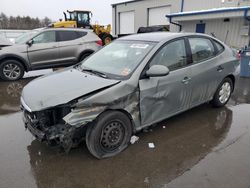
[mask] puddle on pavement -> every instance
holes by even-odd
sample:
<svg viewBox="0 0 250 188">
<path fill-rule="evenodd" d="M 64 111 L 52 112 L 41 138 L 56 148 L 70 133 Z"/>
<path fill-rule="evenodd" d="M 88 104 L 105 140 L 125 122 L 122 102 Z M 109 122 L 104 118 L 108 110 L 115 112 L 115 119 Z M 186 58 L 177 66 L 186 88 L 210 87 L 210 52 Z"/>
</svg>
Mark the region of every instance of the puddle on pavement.
<svg viewBox="0 0 250 188">
<path fill-rule="evenodd" d="M 22 79 L 21 81 L 11 82 L 0 82 L 0 115 L 15 113 L 20 111 L 20 98 L 22 90 L 25 85 L 31 81 L 31 79 L 29 78 L 27 79 Z"/>
<path fill-rule="evenodd" d="M 22 115 L 19 111 L 19 85 L 14 91 L 18 94 L 9 94 L 14 92 L 8 92 L 9 83 L 1 83 L 0 88 L 1 99 L 0 110 L 0 157 L 0 187 L 91 187 L 95 188 L 116 187 L 160 187 L 194 187 L 223 187 L 223 183 L 227 180 L 228 187 L 238 185 L 249 185 L 249 174 L 250 165 L 249 161 L 250 153 L 249 146 L 250 140 L 250 136 L 248 131 L 250 127 L 250 118 L 249 114 L 250 104 L 250 79 L 241 79 L 240 85 L 236 89 L 235 93 L 227 107 L 214 109 L 208 104 L 203 105 L 162 122 L 153 128 L 153 132 L 142 133 L 136 134 L 140 137 L 139 141 L 117 156 L 109 159 L 101 160 L 97 160 L 90 155 L 85 145 L 73 150 L 68 154 L 61 153 L 57 150 L 46 146 L 33 139 L 29 132 L 25 131 L 23 124 L 21 120 Z M 149 149 L 147 143 L 154 143 L 155 149 Z M 29 80 L 24 80 L 18 83 L 23 87 Z M 240 178 L 234 178 L 240 174 Z"/>
</svg>

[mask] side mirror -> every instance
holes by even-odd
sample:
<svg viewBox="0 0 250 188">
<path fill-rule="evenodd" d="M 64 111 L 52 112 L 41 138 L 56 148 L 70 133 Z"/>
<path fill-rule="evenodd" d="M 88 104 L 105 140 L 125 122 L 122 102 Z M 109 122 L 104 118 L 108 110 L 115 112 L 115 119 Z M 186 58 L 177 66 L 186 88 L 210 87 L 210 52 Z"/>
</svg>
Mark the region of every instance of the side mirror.
<svg viewBox="0 0 250 188">
<path fill-rule="evenodd" d="M 31 40 L 30 40 L 27 42 L 25 43 L 29 46 L 32 46 L 33 42 L 32 38 Z"/>
<path fill-rule="evenodd" d="M 152 65 L 154 66 L 150 67 L 148 71 L 146 71 L 146 76 L 149 77 L 160 77 L 168 75 L 170 71 L 169 70 L 166 66 L 160 65 Z"/>
</svg>

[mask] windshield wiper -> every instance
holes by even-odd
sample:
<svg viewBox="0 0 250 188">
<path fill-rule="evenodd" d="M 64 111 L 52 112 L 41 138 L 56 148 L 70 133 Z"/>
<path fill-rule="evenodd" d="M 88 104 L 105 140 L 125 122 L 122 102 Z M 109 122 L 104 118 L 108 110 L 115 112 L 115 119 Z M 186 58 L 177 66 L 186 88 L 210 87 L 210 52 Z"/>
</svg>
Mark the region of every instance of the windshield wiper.
<svg viewBox="0 0 250 188">
<path fill-rule="evenodd" d="M 104 78 L 108 78 L 108 76 L 104 73 L 94 70 L 85 68 L 81 69 L 82 71 L 89 72 Z"/>
</svg>

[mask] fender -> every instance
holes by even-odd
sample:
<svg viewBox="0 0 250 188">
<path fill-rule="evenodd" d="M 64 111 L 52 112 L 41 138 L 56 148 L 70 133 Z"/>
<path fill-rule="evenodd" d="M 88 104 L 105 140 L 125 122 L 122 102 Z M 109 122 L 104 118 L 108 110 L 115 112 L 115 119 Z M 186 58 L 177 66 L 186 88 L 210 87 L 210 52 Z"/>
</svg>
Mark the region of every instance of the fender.
<svg viewBox="0 0 250 188">
<path fill-rule="evenodd" d="M 0 57 L 0 62 L 1 64 L 3 60 L 8 59 L 14 59 L 20 61 L 23 65 L 25 69 L 25 71 L 30 71 L 31 69 L 30 63 L 22 57 L 15 54 L 5 54 L 1 56 Z"/>
</svg>

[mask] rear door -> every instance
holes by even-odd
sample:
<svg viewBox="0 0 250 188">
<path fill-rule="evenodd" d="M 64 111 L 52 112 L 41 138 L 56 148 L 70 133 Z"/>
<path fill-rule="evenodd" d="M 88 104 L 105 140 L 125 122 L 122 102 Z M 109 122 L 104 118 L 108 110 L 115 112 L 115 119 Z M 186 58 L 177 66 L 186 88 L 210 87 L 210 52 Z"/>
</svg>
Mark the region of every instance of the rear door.
<svg viewBox="0 0 250 188">
<path fill-rule="evenodd" d="M 87 32 L 79 31 L 74 31 L 64 30 L 66 31 L 60 30 L 62 31 L 57 31 L 57 35 L 59 43 L 59 53 L 60 61 L 63 63 L 68 64 L 73 64 L 77 62 L 78 62 L 79 50 L 81 49 L 81 45 L 85 44 L 84 43 L 84 39 L 83 38 L 86 34 L 87 36 Z"/>
<path fill-rule="evenodd" d="M 58 63 L 59 59 L 59 53 L 58 46 L 58 42 L 56 42 L 56 36 L 55 31 L 45 31 L 41 33 L 33 38 L 33 44 L 30 46 L 28 46 L 28 57 L 32 67 L 41 67 L 48 66 L 48 67 L 52 66 L 57 63 Z"/>
<path fill-rule="evenodd" d="M 146 126 L 156 122 L 160 121 L 177 113 L 185 110 L 189 108 L 190 102 L 191 89 L 189 85 L 190 75 L 191 77 L 190 67 L 186 67 L 188 59 L 187 58 L 187 54 L 185 46 L 185 39 L 178 39 L 167 44 L 161 49 L 156 54 L 153 58 L 149 65 L 149 67 L 153 65 L 163 65 L 168 67 L 170 71 L 169 75 L 162 77 L 143 78 L 139 81 L 140 93 L 140 105 L 141 119 L 143 126 Z"/>
<path fill-rule="evenodd" d="M 192 64 L 190 65 L 192 74 L 192 79 L 189 85 L 192 87 L 192 91 L 191 106 L 196 106 L 202 103 L 206 102 L 212 98 L 219 84 L 222 80 L 224 76 L 223 72 L 223 68 L 221 64 L 221 57 L 218 53 L 217 49 L 210 38 L 204 37 L 190 37 L 189 42 L 191 50 L 192 60 Z"/>
</svg>

